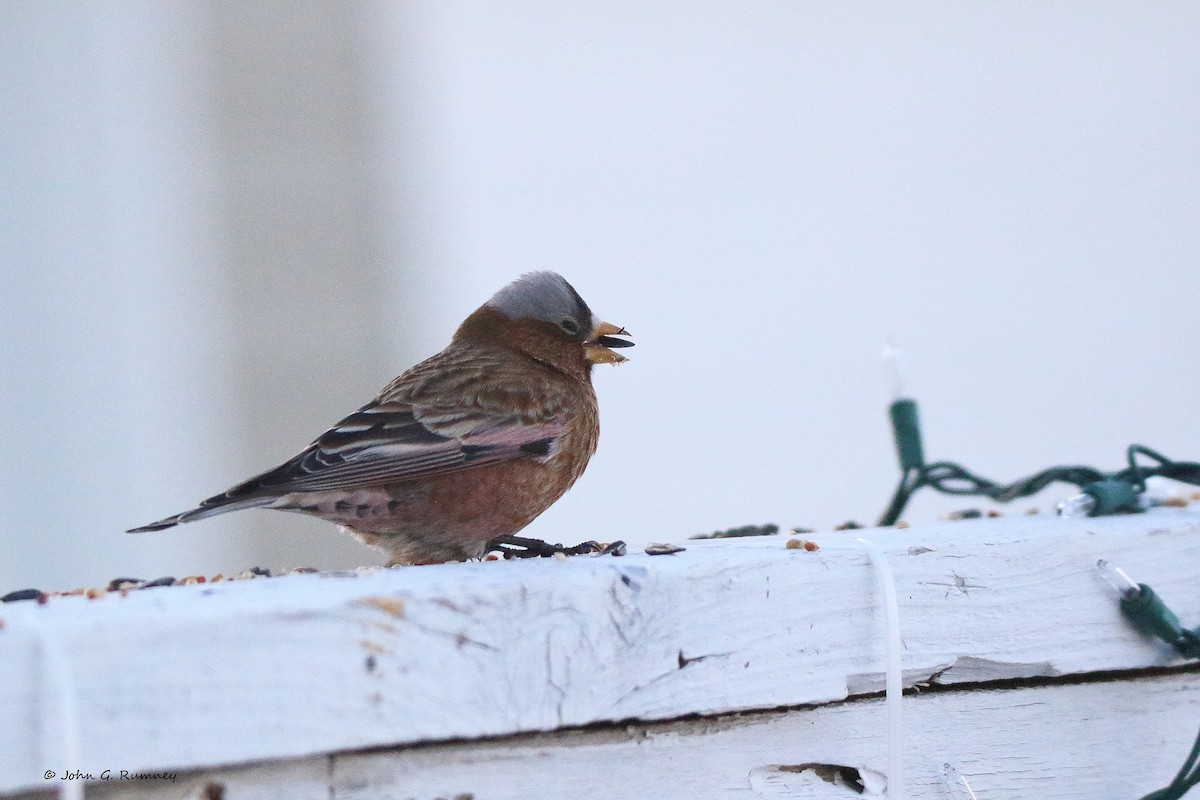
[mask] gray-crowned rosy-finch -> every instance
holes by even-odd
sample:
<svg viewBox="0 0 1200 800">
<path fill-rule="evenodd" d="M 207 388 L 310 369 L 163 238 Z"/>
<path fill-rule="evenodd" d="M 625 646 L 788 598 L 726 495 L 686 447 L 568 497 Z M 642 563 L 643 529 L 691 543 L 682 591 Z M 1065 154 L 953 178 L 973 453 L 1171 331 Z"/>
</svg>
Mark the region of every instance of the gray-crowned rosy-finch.
<svg viewBox="0 0 1200 800">
<path fill-rule="evenodd" d="M 388 550 L 393 564 L 434 563 L 482 556 L 489 541 L 527 543 L 513 536 L 566 492 L 584 470 L 598 443 L 598 408 L 590 376 L 592 365 L 627 360 L 610 348 L 630 346 L 626 330 L 597 319 L 573 287 L 556 272 L 534 272 L 510 284 L 465 319 L 445 349 L 394 379 L 374 400 L 338 423 L 289 461 L 204 501 L 196 508 L 130 531 L 152 531 L 234 510 L 268 508 L 306 513 L 337 523 L 367 543 Z"/>
</svg>

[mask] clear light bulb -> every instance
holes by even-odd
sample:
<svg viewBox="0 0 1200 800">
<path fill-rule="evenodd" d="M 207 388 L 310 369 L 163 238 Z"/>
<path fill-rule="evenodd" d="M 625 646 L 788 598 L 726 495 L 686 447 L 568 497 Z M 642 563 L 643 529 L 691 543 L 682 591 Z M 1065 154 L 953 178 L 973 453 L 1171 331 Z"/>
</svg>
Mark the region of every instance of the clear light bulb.
<svg viewBox="0 0 1200 800">
<path fill-rule="evenodd" d="M 1121 595 L 1123 599 L 1130 600 L 1138 597 L 1141 593 L 1141 587 L 1126 573 L 1120 568 L 1112 565 L 1104 559 L 1099 559 L 1096 565 L 1100 572 L 1101 577 Z"/>
<path fill-rule="evenodd" d="M 1087 493 L 1080 493 L 1060 501 L 1057 505 L 1057 511 L 1058 515 L 1066 518 L 1083 517 L 1089 516 L 1096 506 L 1096 499 Z"/>
<path fill-rule="evenodd" d="M 892 341 L 888 340 L 885 344 L 882 353 L 885 376 L 892 391 L 893 400 L 898 400 L 904 398 L 904 384 L 901 364 L 903 352 L 896 347 Z"/>
<path fill-rule="evenodd" d="M 955 800 L 978 800 L 977 796 L 967 780 L 953 765 L 947 762 L 943 764 L 941 770 L 946 787 L 951 797 Z"/>
</svg>

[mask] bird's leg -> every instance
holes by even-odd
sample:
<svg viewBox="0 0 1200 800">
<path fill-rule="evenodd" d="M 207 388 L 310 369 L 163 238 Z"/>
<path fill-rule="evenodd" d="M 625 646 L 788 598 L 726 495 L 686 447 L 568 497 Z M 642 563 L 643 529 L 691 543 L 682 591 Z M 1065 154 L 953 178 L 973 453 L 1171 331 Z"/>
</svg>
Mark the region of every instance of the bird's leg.
<svg viewBox="0 0 1200 800">
<path fill-rule="evenodd" d="M 497 537 L 487 543 L 487 550 L 498 550 L 504 554 L 506 558 L 525 558 L 545 556 L 550 556 L 555 552 L 562 550 L 562 544 L 552 545 L 542 540 L 509 535 Z"/>
<path fill-rule="evenodd" d="M 551 544 L 539 539 L 528 538 L 509 535 L 494 538 L 487 543 L 487 550 L 497 550 L 504 553 L 505 558 L 517 558 L 548 557 L 560 552 L 566 555 L 579 555 L 596 552 L 600 549 L 600 545 L 594 541 L 588 541 L 572 547 L 565 547 L 560 543 Z"/>
<path fill-rule="evenodd" d="M 601 544 L 593 540 L 589 540 L 572 547 L 562 550 L 567 556 L 590 554 L 601 551 Z"/>
</svg>

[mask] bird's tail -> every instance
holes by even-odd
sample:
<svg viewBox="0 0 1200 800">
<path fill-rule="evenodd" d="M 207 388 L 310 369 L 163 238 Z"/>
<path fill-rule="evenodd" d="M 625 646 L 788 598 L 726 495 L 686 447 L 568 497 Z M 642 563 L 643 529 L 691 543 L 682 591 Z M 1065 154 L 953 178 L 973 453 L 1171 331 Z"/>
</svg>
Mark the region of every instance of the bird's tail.
<svg viewBox="0 0 1200 800">
<path fill-rule="evenodd" d="M 139 533 L 163 530 L 184 523 L 202 519 L 233 511 L 269 505 L 277 499 L 273 497 L 261 497 L 238 500 L 233 500 L 224 495 L 219 495 L 204 501 L 199 507 L 142 526 L 127 530 L 126 533 Z"/>
</svg>

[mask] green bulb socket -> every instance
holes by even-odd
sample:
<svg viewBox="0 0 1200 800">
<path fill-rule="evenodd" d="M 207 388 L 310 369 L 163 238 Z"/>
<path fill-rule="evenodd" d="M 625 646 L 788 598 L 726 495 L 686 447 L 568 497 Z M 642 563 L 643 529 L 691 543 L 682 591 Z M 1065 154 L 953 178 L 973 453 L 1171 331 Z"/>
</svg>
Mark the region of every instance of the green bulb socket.
<svg viewBox="0 0 1200 800">
<path fill-rule="evenodd" d="M 1140 590 L 1138 595 L 1120 601 L 1120 607 L 1125 616 L 1136 628 L 1144 633 L 1154 636 L 1174 646 L 1179 639 L 1183 630 L 1178 618 L 1162 601 L 1154 591 L 1147 584 L 1138 584 Z"/>
<path fill-rule="evenodd" d="M 1118 513 L 1142 511 L 1139 500 L 1139 493 L 1132 483 L 1122 480 L 1106 479 L 1081 486 L 1081 492 L 1090 496 L 1096 501 L 1089 515 L 1094 516 L 1100 516 Z"/>
<path fill-rule="evenodd" d="M 894 401 L 890 406 L 889 411 L 894 434 L 898 458 L 902 472 L 923 468 L 924 459 L 917 406 L 915 400 L 904 398 Z"/>
</svg>

